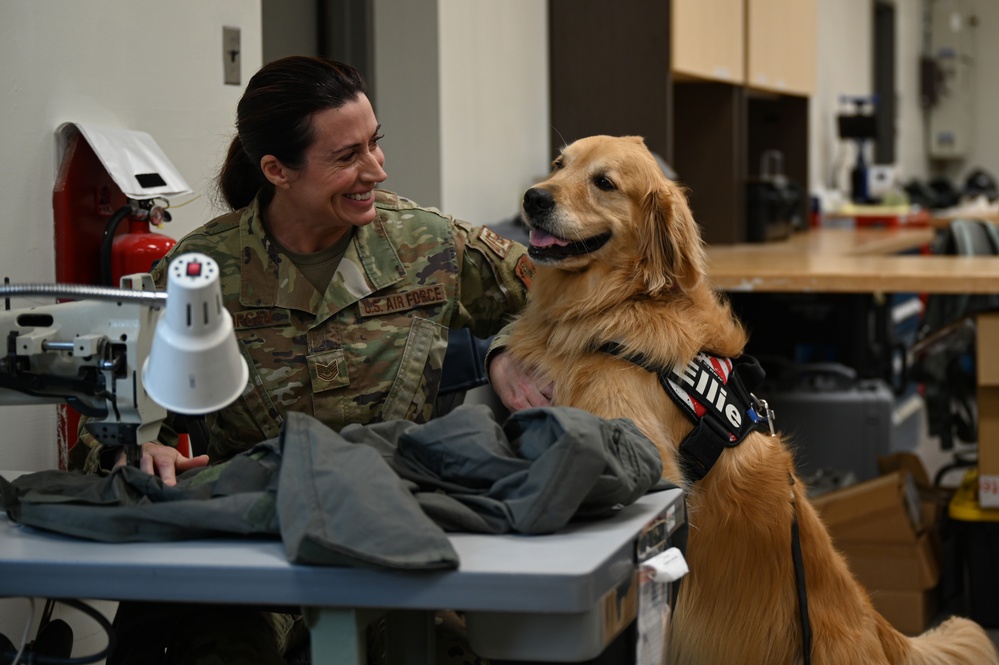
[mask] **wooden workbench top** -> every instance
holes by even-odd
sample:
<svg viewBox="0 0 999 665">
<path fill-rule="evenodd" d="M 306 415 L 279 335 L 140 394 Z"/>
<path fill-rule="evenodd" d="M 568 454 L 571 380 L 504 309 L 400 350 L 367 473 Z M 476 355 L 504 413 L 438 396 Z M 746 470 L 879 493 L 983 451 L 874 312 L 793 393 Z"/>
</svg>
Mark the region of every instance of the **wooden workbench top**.
<svg viewBox="0 0 999 665">
<path fill-rule="evenodd" d="M 867 293 L 917 292 L 924 293 L 999 293 L 999 257 L 965 257 L 898 253 L 920 249 L 931 241 L 934 231 L 930 228 L 891 228 L 887 229 L 818 229 L 794 234 L 789 239 L 776 242 L 713 246 L 708 248 L 709 278 L 716 288 L 728 291 Z"/>
</svg>

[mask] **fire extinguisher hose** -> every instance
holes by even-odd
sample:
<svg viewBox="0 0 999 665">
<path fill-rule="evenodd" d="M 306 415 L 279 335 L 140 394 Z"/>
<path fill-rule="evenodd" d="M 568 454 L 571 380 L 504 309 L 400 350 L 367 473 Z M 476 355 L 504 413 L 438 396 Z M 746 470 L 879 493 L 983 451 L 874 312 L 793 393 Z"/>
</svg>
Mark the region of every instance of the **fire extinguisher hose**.
<svg viewBox="0 0 999 665">
<path fill-rule="evenodd" d="M 117 286 L 112 283 L 112 249 L 115 235 L 120 224 L 132 211 L 131 205 L 125 205 L 114 212 L 106 225 L 100 249 L 100 257 L 101 281 L 104 286 Z"/>
</svg>

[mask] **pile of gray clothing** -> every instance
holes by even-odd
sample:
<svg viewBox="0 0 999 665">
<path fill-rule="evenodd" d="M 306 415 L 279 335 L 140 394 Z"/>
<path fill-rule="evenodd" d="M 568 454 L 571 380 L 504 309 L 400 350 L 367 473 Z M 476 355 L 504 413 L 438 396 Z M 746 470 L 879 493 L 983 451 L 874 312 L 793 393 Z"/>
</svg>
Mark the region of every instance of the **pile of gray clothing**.
<svg viewBox="0 0 999 665">
<path fill-rule="evenodd" d="M 423 425 L 401 420 L 348 427 L 337 433 L 310 416 L 290 412 L 280 435 L 226 461 L 183 473 L 175 486 L 166 486 L 157 478 L 125 465 L 104 476 L 49 470 L 21 476 L 11 482 L 0 477 L 1 507 L 17 522 L 69 535 L 103 541 L 160 541 L 236 535 L 280 536 L 290 561 L 311 564 L 423 569 L 457 568 L 458 558 L 445 533 L 449 531 L 539 534 L 554 532 L 572 520 L 608 517 L 660 484 L 661 460 L 655 447 L 629 420 L 606 420 L 569 407 L 548 407 L 519 411 L 500 425 L 486 405 L 466 405 Z"/>
</svg>

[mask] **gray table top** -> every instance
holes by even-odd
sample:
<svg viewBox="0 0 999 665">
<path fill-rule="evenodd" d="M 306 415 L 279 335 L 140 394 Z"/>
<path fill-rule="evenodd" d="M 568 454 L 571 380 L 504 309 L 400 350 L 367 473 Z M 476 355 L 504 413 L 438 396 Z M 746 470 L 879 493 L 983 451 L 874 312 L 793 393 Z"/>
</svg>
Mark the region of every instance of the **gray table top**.
<svg viewBox="0 0 999 665">
<path fill-rule="evenodd" d="M 573 523 L 554 534 L 542 536 L 455 534 L 449 536 L 460 558 L 459 570 L 443 572 L 411 572 L 311 566 L 288 563 L 280 540 L 226 538 L 178 542 L 100 543 L 54 534 L 11 522 L 6 516 L 0 516 L 0 596 L 249 603 L 296 606 L 549 612 L 580 612 L 589 609 L 602 595 L 629 576 L 634 566 L 634 542 L 641 529 L 664 513 L 675 512 L 683 522 L 683 501 L 680 489 L 651 493 L 607 519 Z"/>
</svg>

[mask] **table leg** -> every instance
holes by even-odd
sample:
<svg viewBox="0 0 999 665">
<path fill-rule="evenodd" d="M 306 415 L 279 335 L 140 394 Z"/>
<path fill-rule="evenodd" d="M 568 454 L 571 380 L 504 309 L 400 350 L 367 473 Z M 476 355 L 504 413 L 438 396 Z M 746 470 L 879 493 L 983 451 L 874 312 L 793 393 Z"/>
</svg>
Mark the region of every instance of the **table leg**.
<svg viewBox="0 0 999 665">
<path fill-rule="evenodd" d="M 312 662 L 333 665 L 366 665 L 367 656 L 366 647 L 366 626 L 382 612 L 349 608 L 305 608 L 303 612 L 305 621 L 310 631 L 311 653 Z"/>
<path fill-rule="evenodd" d="M 310 630 L 312 662 L 334 665 L 367 665 L 367 626 L 383 614 L 383 610 L 331 608 L 304 608 L 305 621 Z M 386 614 L 386 660 L 388 665 L 433 665 L 436 655 L 434 612 L 414 610 L 398 610 Z"/>
</svg>

